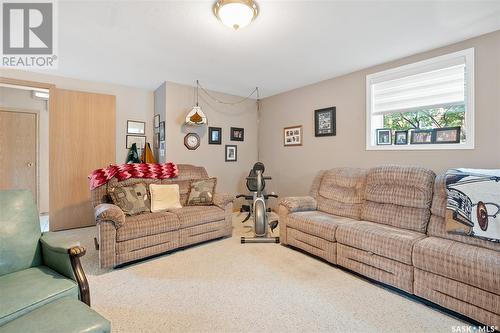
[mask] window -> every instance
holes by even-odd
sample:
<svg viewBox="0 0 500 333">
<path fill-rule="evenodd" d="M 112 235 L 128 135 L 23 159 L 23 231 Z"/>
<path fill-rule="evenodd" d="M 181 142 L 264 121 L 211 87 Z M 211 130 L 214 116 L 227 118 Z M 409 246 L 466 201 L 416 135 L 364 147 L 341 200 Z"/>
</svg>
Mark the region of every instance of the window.
<svg viewBox="0 0 500 333">
<path fill-rule="evenodd" d="M 366 81 L 367 97 L 366 150 L 411 150 L 434 149 L 474 149 L 474 48 L 469 49 L 384 71 L 368 75 Z"/>
</svg>

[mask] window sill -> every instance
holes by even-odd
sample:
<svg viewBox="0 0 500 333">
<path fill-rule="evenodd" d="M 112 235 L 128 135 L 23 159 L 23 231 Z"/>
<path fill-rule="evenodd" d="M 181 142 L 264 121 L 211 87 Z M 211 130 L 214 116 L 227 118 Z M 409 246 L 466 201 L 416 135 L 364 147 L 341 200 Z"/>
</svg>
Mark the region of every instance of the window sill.
<svg viewBox="0 0 500 333">
<path fill-rule="evenodd" d="M 471 150 L 475 149 L 474 144 L 472 143 L 462 143 L 460 144 L 431 144 L 409 145 L 386 145 L 388 146 L 380 145 L 367 145 L 366 148 L 367 151 L 419 151 L 442 150 Z"/>
</svg>

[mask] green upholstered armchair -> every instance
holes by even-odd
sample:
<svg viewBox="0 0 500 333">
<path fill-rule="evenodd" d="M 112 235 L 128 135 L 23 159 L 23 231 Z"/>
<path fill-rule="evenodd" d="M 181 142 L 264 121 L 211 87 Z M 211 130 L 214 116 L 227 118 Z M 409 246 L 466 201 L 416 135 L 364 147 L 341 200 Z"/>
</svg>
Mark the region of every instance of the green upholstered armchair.
<svg viewBox="0 0 500 333">
<path fill-rule="evenodd" d="M 0 326 L 1 326 L 40 307 L 65 297 L 69 298 L 78 299 L 90 306 L 90 300 L 88 283 L 81 266 L 79 258 L 85 254 L 85 249 L 81 247 L 79 243 L 66 240 L 56 233 L 41 233 L 38 213 L 30 192 L 23 190 L 13 190 L 0 192 Z"/>
</svg>

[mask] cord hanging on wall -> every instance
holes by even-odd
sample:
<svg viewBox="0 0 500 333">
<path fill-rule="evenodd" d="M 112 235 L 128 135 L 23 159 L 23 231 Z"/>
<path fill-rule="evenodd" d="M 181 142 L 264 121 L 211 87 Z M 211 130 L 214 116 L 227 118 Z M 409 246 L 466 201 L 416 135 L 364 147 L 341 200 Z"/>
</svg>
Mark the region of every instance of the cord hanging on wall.
<svg viewBox="0 0 500 333">
<path fill-rule="evenodd" d="M 208 90 L 203 87 L 199 82 L 199 80 L 196 81 L 195 94 L 196 104 L 191 109 L 188 113 L 185 120 L 186 125 L 194 126 L 198 126 L 207 125 L 208 121 L 206 116 L 199 105 L 199 91 L 200 89 L 210 98 L 217 103 L 227 105 L 235 105 L 240 104 L 250 99 L 254 95 L 256 95 L 257 108 L 259 109 L 260 96 L 259 95 L 259 89 L 257 86 L 248 96 L 236 101 L 232 102 L 223 101 L 217 98 L 210 94 Z"/>
<path fill-rule="evenodd" d="M 190 111 L 187 115 L 185 121 L 186 124 L 192 126 L 201 126 L 206 125 L 208 121 L 206 116 L 199 105 L 199 98 L 198 100 L 199 94 L 199 83 L 197 79 L 197 84 L 195 89 L 196 97 L 196 102 L 195 106 L 192 107 Z"/>
<path fill-rule="evenodd" d="M 197 97 L 198 95 L 198 89 L 200 89 L 209 97 L 217 103 L 221 104 L 230 105 L 235 105 L 240 104 L 251 98 L 255 93 L 257 97 L 257 102 L 259 99 L 259 88 L 257 87 L 246 97 L 243 98 L 237 101 L 231 102 L 229 102 L 223 101 L 213 96 L 209 93 L 207 89 L 206 89 L 200 84 L 198 80 L 196 82 L 197 86 L 196 87 Z"/>
</svg>

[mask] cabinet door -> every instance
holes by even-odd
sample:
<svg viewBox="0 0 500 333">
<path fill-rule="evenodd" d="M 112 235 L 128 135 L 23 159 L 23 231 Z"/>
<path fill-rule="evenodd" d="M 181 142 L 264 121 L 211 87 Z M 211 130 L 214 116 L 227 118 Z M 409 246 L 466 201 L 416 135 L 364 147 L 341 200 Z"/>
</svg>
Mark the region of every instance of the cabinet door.
<svg viewBox="0 0 500 333">
<path fill-rule="evenodd" d="M 51 231 L 90 226 L 95 224 L 91 202 L 87 176 L 94 170 L 115 163 L 115 96 L 100 94 L 58 89 L 54 89 L 55 91 L 49 112 L 50 134 L 50 159 L 49 163 L 50 177 L 50 191 L 49 227 Z"/>
</svg>

